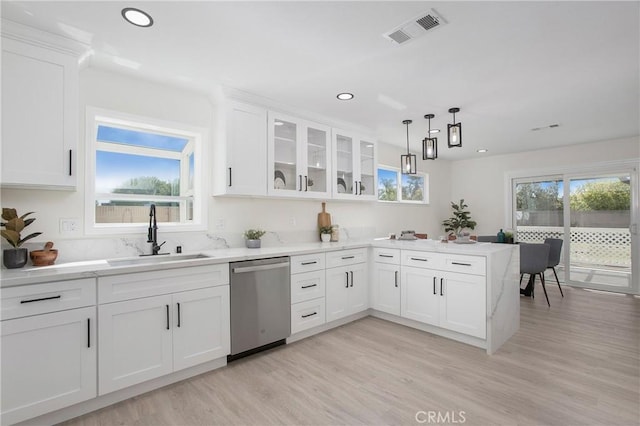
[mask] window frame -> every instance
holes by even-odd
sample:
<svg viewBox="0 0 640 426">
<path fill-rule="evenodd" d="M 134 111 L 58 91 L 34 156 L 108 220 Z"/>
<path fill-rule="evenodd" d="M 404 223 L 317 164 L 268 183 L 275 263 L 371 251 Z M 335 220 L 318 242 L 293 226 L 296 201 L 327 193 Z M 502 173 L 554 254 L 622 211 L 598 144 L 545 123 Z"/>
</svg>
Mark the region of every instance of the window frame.
<svg viewBox="0 0 640 426">
<path fill-rule="evenodd" d="M 424 172 L 420 172 L 415 175 L 422 176 L 424 180 L 423 200 L 418 201 L 414 200 L 406 200 L 402 198 L 402 189 L 403 185 L 402 180 L 403 175 L 400 169 L 401 168 L 379 164 L 377 165 L 376 172 L 379 180 L 379 170 L 383 169 L 387 171 L 392 171 L 396 173 L 397 186 L 396 190 L 397 196 L 397 200 L 381 200 L 378 198 L 377 201 L 383 203 L 397 203 L 419 205 L 429 205 L 429 174 Z M 376 194 L 377 197 L 380 195 Z"/>
<path fill-rule="evenodd" d="M 155 157 L 176 159 L 182 163 L 186 162 L 188 168 L 180 167 L 180 196 L 148 196 L 132 194 L 109 194 L 109 199 L 128 200 L 151 199 L 150 203 L 156 201 L 175 201 L 193 196 L 193 219 L 185 222 L 160 223 L 159 227 L 164 232 L 198 231 L 207 230 L 208 185 L 207 172 L 207 150 L 208 130 L 204 128 L 111 110 L 93 107 L 86 107 L 86 151 L 85 174 L 85 233 L 90 235 L 137 234 L 145 235 L 149 224 L 135 223 L 95 223 L 96 201 L 108 194 L 96 193 L 96 152 L 101 147 L 109 146 L 107 151 L 129 154 L 144 153 L 153 153 Z M 156 155 L 163 152 L 152 148 L 111 144 L 97 141 L 98 125 L 106 125 L 126 129 L 151 132 L 183 138 L 189 141 L 182 152 L 178 152 Z M 189 189 L 189 157 L 192 153 L 194 157 L 193 189 Z M 180 217 L 187 217 L 188 202 L 180 202 Z"/>
</svg>

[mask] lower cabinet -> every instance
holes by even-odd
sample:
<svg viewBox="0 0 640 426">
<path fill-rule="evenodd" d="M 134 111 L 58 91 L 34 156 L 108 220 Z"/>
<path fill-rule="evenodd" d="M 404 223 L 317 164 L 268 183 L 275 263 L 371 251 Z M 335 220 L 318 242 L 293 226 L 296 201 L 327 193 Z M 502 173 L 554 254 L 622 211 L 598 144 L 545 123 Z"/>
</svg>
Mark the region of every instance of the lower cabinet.
<svg viewBox="0 0 640 426">
<path fill-rule="evenodd" d="M 230 349 L 229 316 L 229 289 L 228 285 L 214 287 L 106 304 L 99 306 L 100 335 L 99 346 L 99 395 L 104 394 L 168 374 L 172 372 L 227 355 Z"/>
<path fill-rule="evenodd" d="M 365 263 L 350 265 L 326 269 L 326 321 L 328 322 L 339 319 L 364 310 L 368 309 L 368 290 L 367 267 Z"/>
<path fill-rule="evenodd" d="M 87 400 L 96 396 L 96 307 L 92 306 L 2 321 L 0 334 L 1 356 L 1 424 L 12 424 Z M 95 281 L 93 285 L 95 295 Z M 55 283 L 49 285 L 54 287 Z"/>
<path fill-rule="evenodd" d="M 400 266 L 396 265 L 374 262 L 372 266 L 371 289 L 371 307 L 376 310 L 400 316 L 401 311 L 400 307 L 401 303 L 400 272 Z"/>
<path fill-rule="evenodd" d="M 402 289 L 401 316 L 407 318 L 484 339 L 486 335 L 486 284 L 484 276 L 433 270 L 407 266 L 402 266 Z"/>
<path fill-rule="evenodd" d="M 325 323 L 325 253 L 315 253 L 307 255 L 291 256 L 291 335 L 313 328 Z"/>
</svg>

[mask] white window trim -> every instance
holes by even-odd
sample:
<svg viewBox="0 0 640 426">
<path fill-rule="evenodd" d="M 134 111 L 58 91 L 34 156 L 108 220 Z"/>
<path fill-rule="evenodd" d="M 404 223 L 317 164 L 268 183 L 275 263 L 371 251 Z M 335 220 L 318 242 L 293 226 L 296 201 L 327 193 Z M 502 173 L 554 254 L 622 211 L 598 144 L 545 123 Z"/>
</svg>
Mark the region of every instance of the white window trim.
<svg viewBox="0 0 640 426">
<path fill-rule="evenodd" d="M 417 173 L 417 175 L 422 176 L 424 180 L 424 198 L 422 201 L 406 200 L 402 199 L 402 174 L 400 168 L 396 167 L 379 164 L 376 168 L 376 185 L 377 183 L 378 169 L 382 169 L 389 170 L 396 172 L 398 185 L 397 188 L 397 193 L 398 199 L 394 201 L 386 200 L 377 200 L 378 202 L 385 203 L 397 203 L 417 205 L 429 205 L 429 174 L 422 172 Z M 376 192 L 376 198 L 378 195 Z"/>
<path fill-rule="evenodd" d="M 104 194 L 95 194 L 96 150 L 101 143 L 97 141 L 97 133 L 98 123 L 105 123 L 134 130 L 144 129 L 149 131 L 181 137 L 187 137 L 194 142 L 189 152 L 195 152 L 194 167 L 197 172 L 194 176 L 194 197 L 193 220 L 188 223 L 163 223 L 159 225 L 162 232 L 206 231 L 208 215 L 208 168 L 208 129 L 147 117 L 134 115 L 121 112 L 93 107 L 86 107 L 86 139 L 85 183 L 85 234 L 92 235 L 136 234 L 146 235 L 148 224 L 95 224 L 95 203 L 96 197 Z M 148 196 L 126 196 L 129 194 L 110 194 L 109 199 L 139 198 L 158 200 L 169 199 L 174 200 L 178 197 Z M 176 158 L 180 159 L 181 153 L 176 153 Z M 132 128 L 131 123 L 137 124 Z"/>
</svg>

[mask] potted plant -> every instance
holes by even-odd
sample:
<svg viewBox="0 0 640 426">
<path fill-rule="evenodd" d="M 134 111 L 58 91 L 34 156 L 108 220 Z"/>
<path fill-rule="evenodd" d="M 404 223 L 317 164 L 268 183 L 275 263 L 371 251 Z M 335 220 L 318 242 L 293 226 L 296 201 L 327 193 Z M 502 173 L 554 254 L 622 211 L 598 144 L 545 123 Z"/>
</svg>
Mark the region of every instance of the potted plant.
<svg viewBox="0 0 640 426">
<path fill-rule="evenodd" d="M 449 232 L 451 236 L 455 236 L 462 239 L 468 239 L 468 233 L 464 236 L 464 230 L 469 229 L 473 230 L 477 224 L 475 221 L 471 220 L 470 212 L 465 210 L 468 206 L 462 198 L 458 205 L 451 201 L 451 206 L 453 210 L 453 216 L 442 222 L 445 228 L 445 232 Z"/>
<path fill-rule="evenodd" d="M 3 264 L 9 269 L 20 268 L 27 264 L 28 252 L 27 248 L 20 247 L 25 242 L 42 234 L 40 232 L 32 233 L 23 238 L 21 236 L 21 231 L 27 226 L 34 222 L 36 218 L 25 218 L 35 212 L 28 212 L 21 216 L 17 215 L 16 209 L 10 208 L 2 208 L 2 219 L 7 222 L 0 223 L 0 226 L 6 228 L 1 230 L 0 233 L 13 248 L 3 250 Z"/>
<path fill-rule="evenodd" d="M 321 241 L 324 242 L 328 242 L 331 240 L 331 236 L 333 232 L 333 226 L 329 225 L 330 226 L 324 226 L 320 227 L 320 233 Z"/>
<path fill-rule="evenodd" d="M 260 238 L 267 232 L 259 229 L 249 229 L 244 232 L 244 236 L 246 241 L 246 247 L 251 248 L 261 248 L 261 242 Z"/>
</svg>

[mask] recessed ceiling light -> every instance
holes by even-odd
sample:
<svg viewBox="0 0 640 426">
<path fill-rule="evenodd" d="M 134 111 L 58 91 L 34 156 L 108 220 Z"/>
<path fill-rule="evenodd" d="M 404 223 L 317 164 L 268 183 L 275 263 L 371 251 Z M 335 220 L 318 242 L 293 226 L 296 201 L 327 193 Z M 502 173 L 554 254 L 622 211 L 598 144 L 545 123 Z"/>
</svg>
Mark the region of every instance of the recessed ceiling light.
<svg viewBox="0 0 640 426">
<path fill-rule="evenodd" d="M 488 152 L 488 149 L 487 149 L 481 148 L 483 149 L 478 149 L 477 152 L 480 153 L 484 153 Z"/>
<path fill-rule="evenodd" d="M 354 98 L 354 95 L 351 93 L 343 92 L 345 93 L 340 93 L 336 96 L 340 100 L 350 100 Z"/>
<path fill-rule="evenodd" d="M 151 16 L 145 12 L 139 9 L 133 8 L 124 8 L 121 13 L 124 19 L 130 23 L 137 26 L 144 27 L 149 27 L 153 25 L 153 20 Z"/>
<path fill-rule="evenodd" d="M 442 130 L 438 129 L 432 129 L 428 132 L 431 133 L 438 133 Z"/>
</svg>

